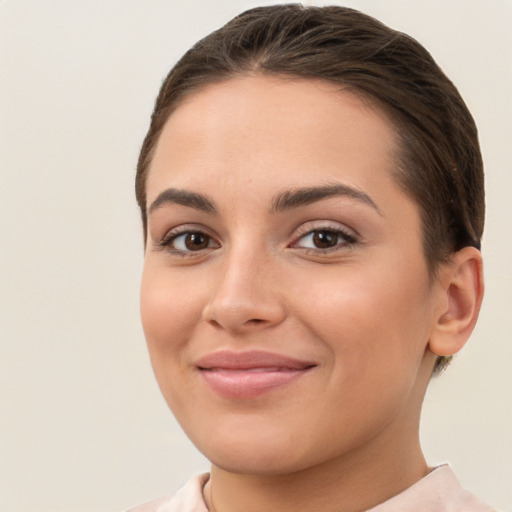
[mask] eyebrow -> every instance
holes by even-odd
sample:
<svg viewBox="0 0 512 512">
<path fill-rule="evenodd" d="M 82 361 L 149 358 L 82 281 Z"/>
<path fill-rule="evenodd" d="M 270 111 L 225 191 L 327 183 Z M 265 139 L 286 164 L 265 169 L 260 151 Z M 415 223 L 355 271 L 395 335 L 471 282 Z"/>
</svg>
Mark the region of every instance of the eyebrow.
<svg viewBox="0 0 512 512">
<path fill-rule="evenodd" d="M 334 184 L 330 185 L 315 187 L 307 187 L 290 190 L 277 194 L 272 201 L 271 212 L 276 213 L 303 206 L 325 199 L 332 197 L 341 196 L 352 198 L 362 202 L 370 206 L 383 216 L 382 212 L 370 196 L 358 189 L 342 184 Z M 155 210 L 165 205 L 171 204 L 177 204 L 199 210 L 208 213 L 216 213 L 217 209 L 214 202 L 205 195 L 183 189 L 169 188 L 159 194 L 149 208 L 148 212 L 151 213 Z"/>
<path fill-rule="evenodd" d="M 213 213 L 217 212 L 214 202 L 205 195 L 182 189 L 168 188 L 159 194 L 155 200 L 152 203 L 148 211 L 150 213 L 159 208 L 165 205 L 169 205 L 176 204 L 196 209 L 208 213 Z"/>
<path fill-rule="evenodd" d="M 325 186 L 300 188 L 287 191 L 276 195 L 272 202 L 272 212 L 282 212 L 294 208 L 310 204 L 330 197 L 341 196 L 352 198 L 362 202 L 372 207 L 379 215 L 383 216 L 382 212 L 370 196 L 358 189 L 342 184 L 334 184 Z"/>
</svg>

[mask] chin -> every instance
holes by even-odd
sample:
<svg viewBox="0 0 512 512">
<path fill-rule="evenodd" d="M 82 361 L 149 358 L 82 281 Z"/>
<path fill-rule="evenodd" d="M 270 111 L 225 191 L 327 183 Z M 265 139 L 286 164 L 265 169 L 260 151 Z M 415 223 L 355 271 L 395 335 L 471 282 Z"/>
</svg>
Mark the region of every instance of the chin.
<svg viewBox="0 0 512 512">
<path fill-rule="evenodd" d="M 260 476 L 273 476 L 291 474 L 305 469 L 310 466 L 304 461 L 297 460 L 294 456 L 293 450 L 273 450 L 268 446 L 263 449 L 257 449 L 253 448 L 239 451 L 231 450 L 219 454 L 218 448 L 215 454 L 206 454 L 213 465 L 225 471 L 230 473 Z"/>
<path fill-rule="evenodd" d="M 189 436 L 196 446 L 210 461 L 213 465 L 231 473 L 258 475 L 279 475 L 292 473 L 304 469 L 308 466 L 304 456 L 297 448 L 298 440 L 288 432 L 281 432 L 277 429 L 262 428 L 258 429 L 250 428 L 241 430 L 236 434 L 231 433 L 219 434 L 219 430 L 205 438 L 203 435 L 197 443 L 193 436 Z"/>
</svg>

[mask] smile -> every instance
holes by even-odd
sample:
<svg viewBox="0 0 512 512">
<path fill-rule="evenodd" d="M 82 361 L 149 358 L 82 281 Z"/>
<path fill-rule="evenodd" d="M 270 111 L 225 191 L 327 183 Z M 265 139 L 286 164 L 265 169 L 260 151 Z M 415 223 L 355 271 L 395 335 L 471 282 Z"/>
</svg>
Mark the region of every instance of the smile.
<svg viewBox="0 0 512 512">
<path fill-rule="evenodd" d="M 228 351 L 221 351 L 206 356 L 198 361 L 196 365 L 207 385 L 217 394 L 225 398 L 240 399 L 246 399 L 253 398 L 293 382 L 306 374 L 318 365 L 312 362 L 300 360 L 277 354 L 261 351 L 253 351 L 240 353 Z"/>
</svg>

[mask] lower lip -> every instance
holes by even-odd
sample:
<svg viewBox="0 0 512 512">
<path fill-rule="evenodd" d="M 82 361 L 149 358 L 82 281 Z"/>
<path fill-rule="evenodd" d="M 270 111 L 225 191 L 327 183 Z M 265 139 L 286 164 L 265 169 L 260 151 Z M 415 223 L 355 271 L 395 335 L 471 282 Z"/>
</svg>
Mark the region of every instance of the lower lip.
<svg viewBox="0 0 512 512">
<path fill-rule="evenodd" d="M 312 368 L 308 368 L 301 369 L 280 369 L 276 370 L 270 369 L 239 370 L 225 369 L 200 370 L 202 376 L 211 389 L 219 395 L 226 398 L 239 399 L 246 399 L 256 397 L 291 383 L 308 373 Z"/>
</svg>

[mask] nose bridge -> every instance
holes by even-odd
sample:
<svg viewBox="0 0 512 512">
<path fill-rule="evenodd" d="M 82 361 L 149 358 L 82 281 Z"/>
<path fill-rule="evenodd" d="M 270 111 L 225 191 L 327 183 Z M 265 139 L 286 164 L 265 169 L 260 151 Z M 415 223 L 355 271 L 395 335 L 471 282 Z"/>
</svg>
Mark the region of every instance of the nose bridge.
<svg viewBox="0 0 512 512">
<path fill-rule="evenodd" d="M 219 268 L 214 292 L 204 310 L 204 320 L 231 331 L 251 330 L 277 324 L 284 318 L 285 308 L 277 284 L 277 270 L 273 257 L 261 248 L 242 241 L 231 248 Z"/>
</svg>

